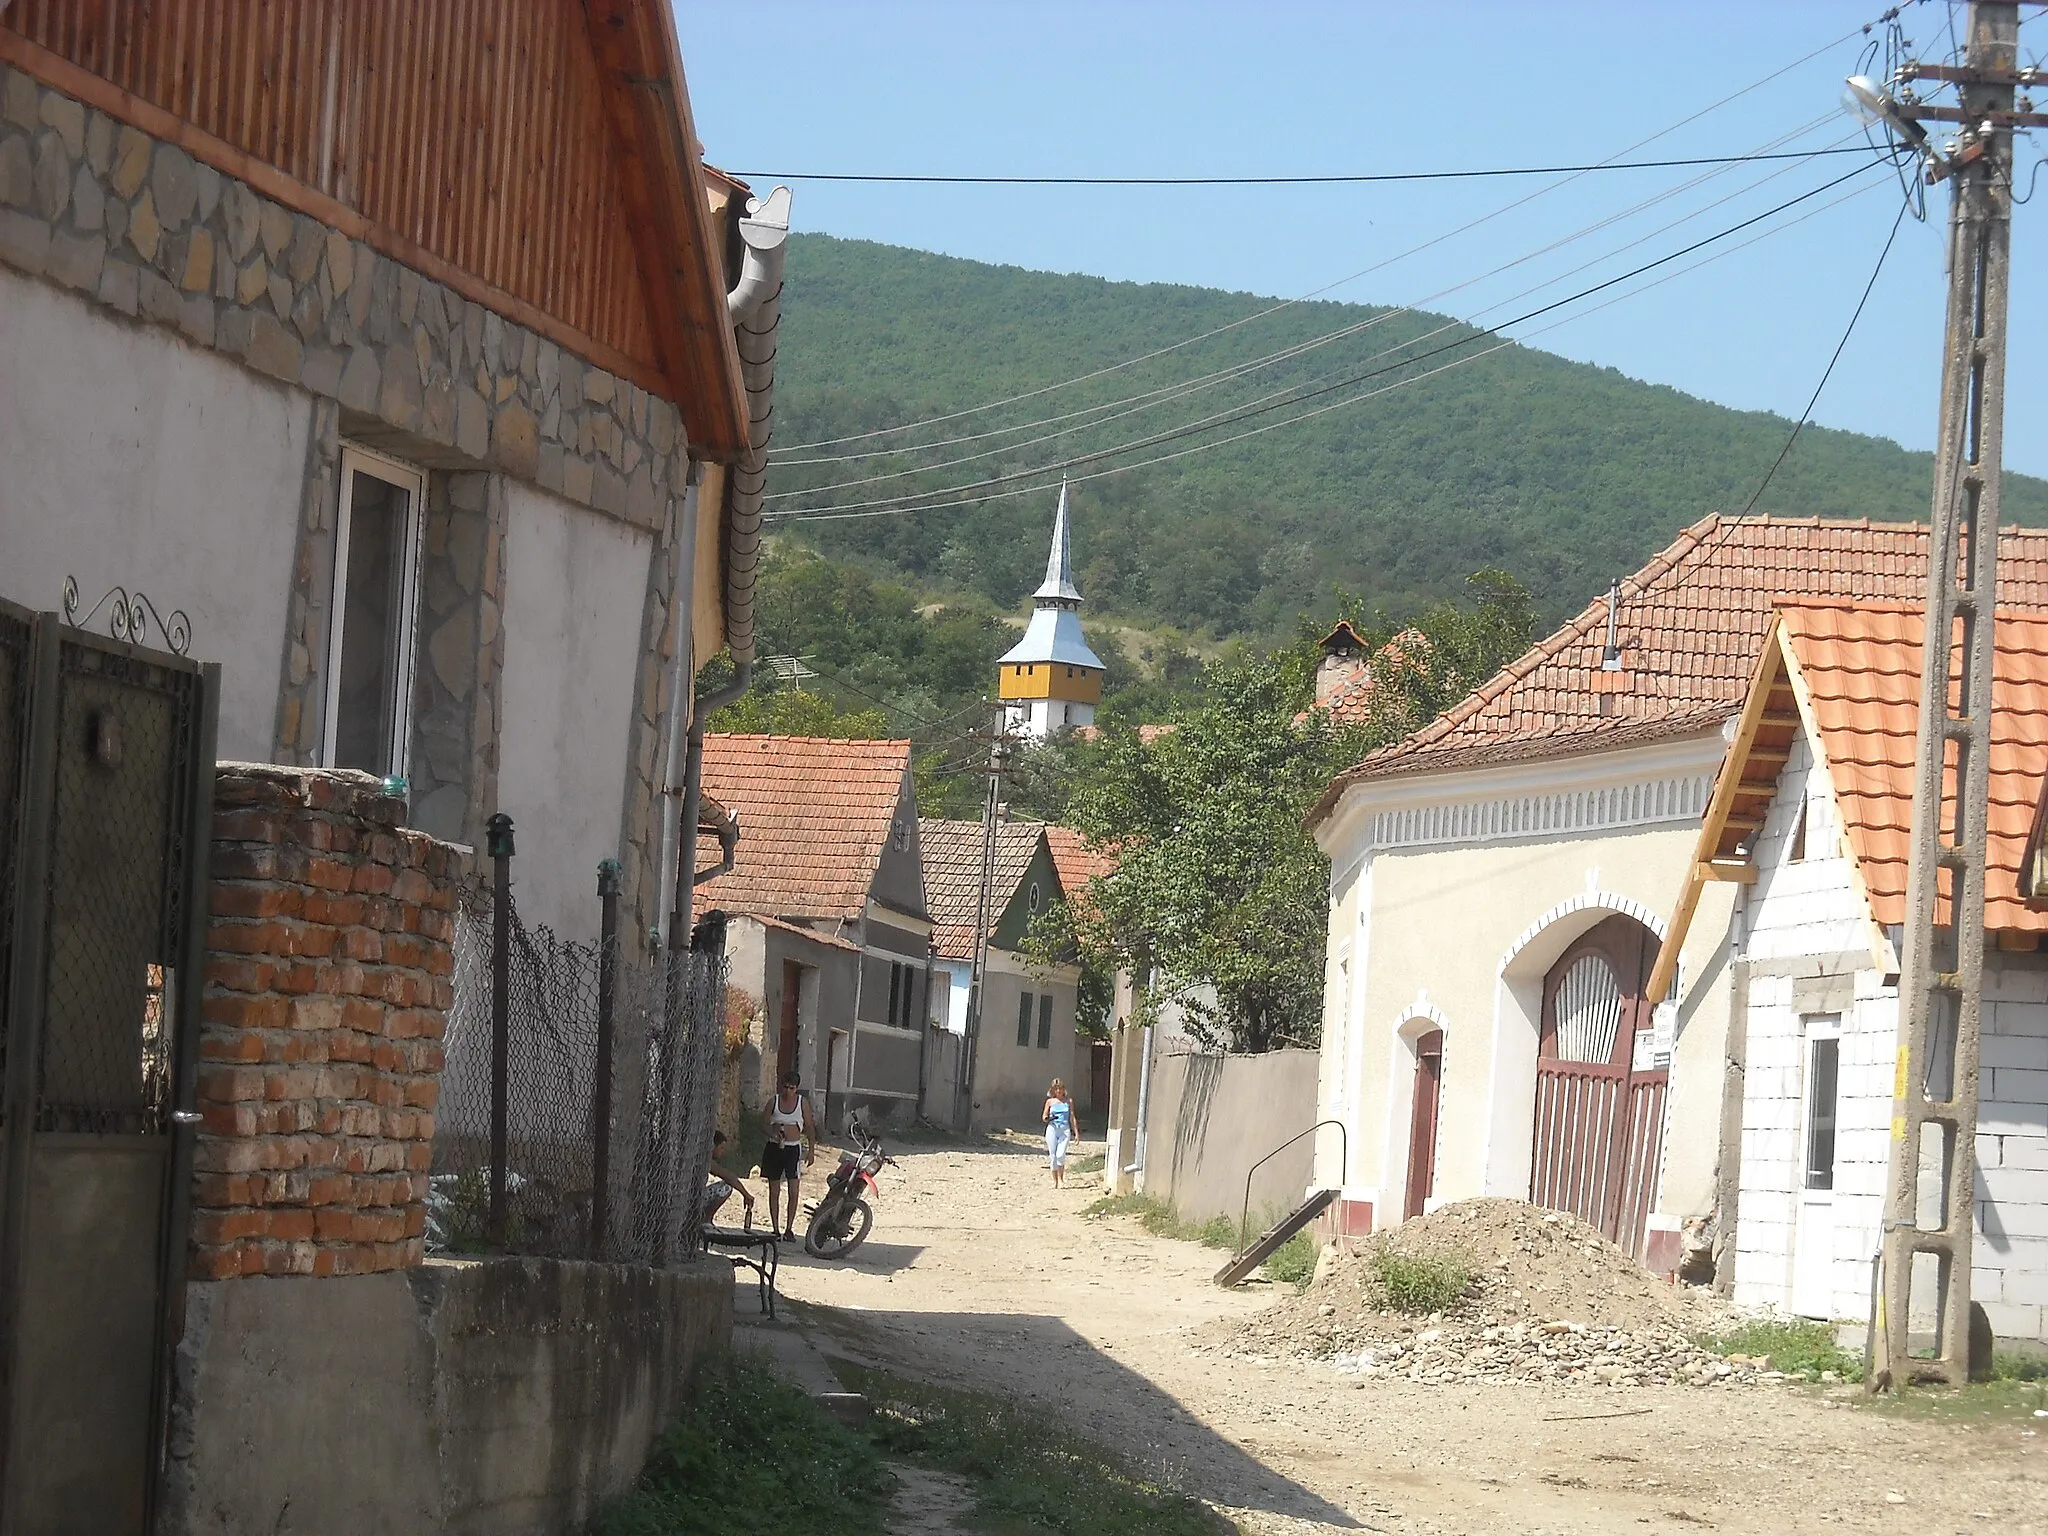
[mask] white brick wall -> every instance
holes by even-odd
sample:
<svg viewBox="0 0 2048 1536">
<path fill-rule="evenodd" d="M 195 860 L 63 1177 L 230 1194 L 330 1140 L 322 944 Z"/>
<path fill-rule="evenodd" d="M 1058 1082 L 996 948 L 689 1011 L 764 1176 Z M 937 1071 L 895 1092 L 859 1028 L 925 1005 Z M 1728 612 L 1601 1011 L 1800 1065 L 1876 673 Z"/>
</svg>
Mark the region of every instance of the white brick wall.
<svg viewBox="0 0 2048 1536">
<path fill-rule="evenodd" d="M 1987 955 L 1973 1290 L 2000 1336 L 2048 1338 L 2048 953 Z M 1790 1311 L 1801 1222 L 1809 1021 L 1797 1014 L 1790 977 L 1762 975 L 1751 982 L 1735 1297 L 1739 1303 Z M 1829 1210 L 1830 1304 L 1836 1318 L 1864 1318 L 1889 1177 L 1891 1099 L 1897 1040 L 1897 992 L 1873 969 L 1856 973 L 1854 1002 L 1840 1014 L 1835 1178 Z M 1868 915 L 1839 846 L 1831 794 L 1803 741 L 1796 744 L 1755 850 L 1760 875 L 1751 897 L 1749 958 L 1758 965 L 1869 949 Z M 1813 795 L 1804 861 L 1789 862 L 1790 836 L 1799 799 Z"/>
</svg>

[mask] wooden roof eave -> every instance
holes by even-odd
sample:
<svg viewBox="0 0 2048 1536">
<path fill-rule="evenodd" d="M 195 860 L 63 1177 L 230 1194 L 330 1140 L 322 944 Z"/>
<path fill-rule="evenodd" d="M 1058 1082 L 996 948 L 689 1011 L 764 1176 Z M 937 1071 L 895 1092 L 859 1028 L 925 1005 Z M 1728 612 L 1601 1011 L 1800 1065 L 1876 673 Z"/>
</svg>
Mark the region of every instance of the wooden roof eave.
<svg viewBox="0 0 2048 1536">
<path fill-rule="evenodd" d="M 1678 959 L 1701 895 L 1707 883 L 1726 878 L 1754 879 L 1753 863 L 1731 863 L 1718 857 L 1721 841 L 1742 786 L 1751 746 L 1763 725 L 1770 697 L 1784 672 L 1783 620 L 1773 615 L 1736 720 L 1735 734 L 1722 762 L 1667 932 L 1660 946 L 1646 992 L 1652 1004 L 1664 1001 L 1675 977 Z"/>
<path fill-rule="evenodd" d="M 621 180 L 661 365 L 683 417 L 692 456 L 724 463 L 734 461 L 749 445 L 748 409 L 735 336 L 725 306 L 724 235 L 714 224 L 672 15 L 667 5 L 650 0 L 583 0 L 589 36 L 605 85 L 606 106 L 623 172 Z"/>
</svg>

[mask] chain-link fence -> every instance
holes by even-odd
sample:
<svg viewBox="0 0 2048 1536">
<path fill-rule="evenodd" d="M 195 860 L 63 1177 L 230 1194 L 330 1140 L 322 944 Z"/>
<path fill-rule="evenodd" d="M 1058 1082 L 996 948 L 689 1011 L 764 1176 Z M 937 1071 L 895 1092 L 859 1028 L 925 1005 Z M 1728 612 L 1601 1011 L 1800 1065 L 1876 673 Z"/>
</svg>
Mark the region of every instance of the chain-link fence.
<svg viewBox="0 0 2048 1536">
<path fill-rule="evenodd" d="M 493 1222 L 494 1107 L 499 1099 L 494 1002 L 495 899 L 492 889 L 469 884 L 458 902 L 454 948 L 455 976 L 436 1129 L 427 1237 L 430 1250 L 457 1253 L 512 1252 L 662 1265 L 689 1256 L 705 1179 L 718 1095 L 726 968 L 722 919 L 700 923 L 689 949 L 672 949 L 648 966 L 607 958 L 607 941 L 579 944 L 522 921 L 508 891 L 505 900 L 502 1214 Z"/>
</svg>

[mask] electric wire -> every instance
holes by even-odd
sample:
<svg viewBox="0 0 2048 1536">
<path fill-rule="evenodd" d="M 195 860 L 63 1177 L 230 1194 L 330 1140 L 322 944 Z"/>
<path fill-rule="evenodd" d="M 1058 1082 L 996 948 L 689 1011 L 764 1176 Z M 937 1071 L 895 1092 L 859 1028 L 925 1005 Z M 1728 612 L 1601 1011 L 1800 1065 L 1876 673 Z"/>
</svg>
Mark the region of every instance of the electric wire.
<svg viewBox="0 0 2048 1536">
<path fill-rule="evenodd" d="M 1131 416 L 1221 381 L 1241 377 L 1268 364 L 1262 358 L 1232 371 L 1189 384 L 1160 399 L 1079 426 L 940 462 L 773 493 L 768 501 L 815 495 L 931 473 L 1035 446 Z M 1482 317 L 1574 277 L 1754 191 L 1794 168 L 1787 166 L 1605 252 L 1484 307 L 1465 319 L 1450 319 L 1425 332 L 1369 355 L 1365 362 L 1387 357 L 1463 325 L 1476 325 Z M 1346 338 L 1391 319 L 1418 312 L 1422 306 L 1533 261 L 1649 205 L 1643 204 L 1620 215 L 1611 216 L 1533 252 L 1396 309 L 1382 311 L 1365 320 L 1289 350 L 1284 356 L 1298 356 L 1327 341 Z M 1292 384 L 1245 402 L 1253 404 L 1276 398 L 1302 386 Z"/>
<path fill-rule="evenodd" d="M 1566 186 L 1589 172 L 1576 172 L 1397 255 L 1297 297 L 1283 301 L 1204 332 L 1104 367 L 982 404 L 905 423 L 784 446 L 782 452 L 798 452 L 914 431 L 994 410 L 1112 374 L 1196 344 L 1330 292 L 1395 261 L 1408 258 Z M 1606 158 L 1614 162 L 1686 127 L 1856 38 L 1870 33 L 1876 21 L 1851 30 Z M 1890 20 L 1906 7 L 1900 5 L 1885 13 L 1878 21 Z"/>
<path fill-rule="evenodd" d="M 1291 395 L 1287 399 L 1259 404 L 1117 446 L 1074 456 L 1060 463 L 1021 470 L 940 491 L 907 494 L 823 509 L 794 509 L 763 514 L 785 520 L 820 520 L 861 515 L 898 515 L 978 503 L 937 499 L 1026 479 L 1034 479 L 1173 441 L 1195 433 L 1304 403 L 1464 347 L 1655 270 L 1800 205 L 1884 163 L 1873 160 L 1782 203 L 1642 265 L 1490 327 L 1481 328 L 1425 353 Z"/>
<path fill-rule="evenodd" d="M 1189 177 L 840 173 L 776 171 L 742 171 L 731 173 L 743 180 L 930 185 L 1086 187 L 1178 187 L 1336 185 L 1449 181 L 1727 165 L 1791 158 L 1788 154 L 1761 153 L 1635 161 L 1610 160 L 1581 164 L 1392 172 Z"/>
</svg>

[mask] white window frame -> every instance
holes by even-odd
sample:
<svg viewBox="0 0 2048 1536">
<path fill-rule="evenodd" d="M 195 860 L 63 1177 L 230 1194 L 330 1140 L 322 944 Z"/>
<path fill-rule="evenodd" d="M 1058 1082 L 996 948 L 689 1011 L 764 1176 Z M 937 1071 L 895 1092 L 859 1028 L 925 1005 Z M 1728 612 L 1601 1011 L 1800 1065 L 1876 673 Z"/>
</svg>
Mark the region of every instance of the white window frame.
<svg viewBox="0 0 2048 1536">
<path fill-rule="evenodd" d="M 400 600 L 398 673 L 394 709 L 394 741 L 388 744 L 388 774 L 403 777 L 408 775 L 419 583 L 426 477 L 422 471 L 388 456 L 353 445 L 342 446 L 327 652 L 321 754 L 322 766 L 333 766 L 338 726 L 339 690 L 354 481 L 359 472 L 407 489 L 409 496 Z"/>
</svg>

